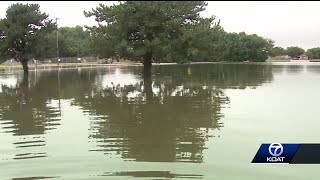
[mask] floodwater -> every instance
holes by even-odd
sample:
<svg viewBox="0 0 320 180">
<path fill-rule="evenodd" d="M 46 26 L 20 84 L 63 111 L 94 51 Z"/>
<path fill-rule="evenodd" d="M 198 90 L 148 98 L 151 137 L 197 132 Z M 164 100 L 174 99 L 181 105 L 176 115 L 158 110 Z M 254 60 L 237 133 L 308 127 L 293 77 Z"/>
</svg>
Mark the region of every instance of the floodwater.
<svg viewBox="0 0 320 180">
<path fill-rule="evenodd" d="M 295 180 L 299 179 L 320 180 L 319 165 L 302 165 L 250 164 L 261 144 L 274 142 L 287 143 L 320 143 L 320 137 L 320 82 L 320 64 L 304 63 L 295 64 L 289 63 L 274 64 L 218 64 L 153 66 L 153 76 L 149 79 L 143 79 L 140 74 L 142 67 L 109 67 L 30 71 L 28 78 L 20 71 L 6 70 L 0 71 L 0 179 L 138 179 L 243 179 L 247 180 L 282 179 Z"/>
</svg>

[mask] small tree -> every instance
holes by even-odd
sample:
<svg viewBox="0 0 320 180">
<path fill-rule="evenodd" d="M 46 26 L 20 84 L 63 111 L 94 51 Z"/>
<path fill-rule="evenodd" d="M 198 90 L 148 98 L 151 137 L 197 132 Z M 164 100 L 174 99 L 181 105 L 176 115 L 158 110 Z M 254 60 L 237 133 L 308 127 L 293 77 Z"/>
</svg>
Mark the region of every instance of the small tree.
<svg viewBox="0 0 320 180">
<path fill-rule="evenodd" d="M 22 64 L 24 72 L 28 72 L 28 67 L 27 63 L 29 59 L 39 55 L 38 46 L 39 42 L 43 41 L 43 38 L 49 33 L 56 29 L 56 24 L 51 21 L 46 13 L 41 13 L 39 4 L 25 4 L 17 3 L 12 5 L 7 9 L 5 18 L 0 20 L 0 55 L 5 61 L 9 58 L 13 58 Z"/>
</svg>

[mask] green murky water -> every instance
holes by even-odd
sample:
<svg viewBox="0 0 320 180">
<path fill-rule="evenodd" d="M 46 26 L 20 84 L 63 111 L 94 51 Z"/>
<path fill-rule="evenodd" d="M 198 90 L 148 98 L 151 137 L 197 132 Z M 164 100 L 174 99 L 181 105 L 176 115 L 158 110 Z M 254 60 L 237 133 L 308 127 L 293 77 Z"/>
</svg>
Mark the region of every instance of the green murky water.
<svg viewBox="0 0 320 180">
<path fill-rule="evenodd" d="M 259 64 L 232 64 L 174 65 L 154 66 L 152 79 L 141 79 L 141 67 L 112 67 L 30 71 L 29 77 L 24 77 L 22 72 L 9 70 L 0 71 L 0 179 L 122 179 L 134 178 L 141 179 L 253 179 L 319 179 L 319 165 L 265 165 L 250 164 L 261 143 L 281 142 L 286 143 L 320 143 L 320 137 L 320 105 L 320 65 L 310 63 L 304 64 L 280 63 L 275 65 Z"/>
</svg>

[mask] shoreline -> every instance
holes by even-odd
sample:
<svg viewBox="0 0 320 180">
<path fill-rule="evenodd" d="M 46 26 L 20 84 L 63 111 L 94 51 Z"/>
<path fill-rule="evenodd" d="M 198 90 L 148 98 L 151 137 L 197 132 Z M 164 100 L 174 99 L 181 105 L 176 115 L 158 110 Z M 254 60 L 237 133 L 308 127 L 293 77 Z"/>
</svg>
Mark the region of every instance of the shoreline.
<svg viewBox="0 0 320 180">
<path fill-rule="evenodd" d="M 70 67 L 74 68 L 83 67 L 115 67 L 134 66 L 143 66 L 143 63 L 120 63 L 108 64 L 88 63 L 60 63 L 59 65 L 55 63 L 49 64 L 35 64 L 31 63 L 33 64 L 28 64 L 29 69 L 38 69 L 57 68 L 66 68 Z M 0 69 L 8 68 L 17 69 L 22 69 L 22 67 L 19 63 L 16 63 L 12 64 L 0 64 Z M 189 64 L 216 64 L 227 63 L 229 62 L 192 62 Z M 178 63 L 152 63 L 152 66 L 167 65 L 178 65 Z M 186 63 L 182 65 L 187 65 L 187 63 Z M 243 62 L 238 62 L 241 63 Z"/>
<path fill-rule="evenodd" d="M 88 63 L 63 63 L 59 64 L 59 65 L 55 63 L 49 64 L 33 64 L 33 63 L 28 65 L 30 70 L 31 69 L 40 69 L 57 68 L 61 68 L 66 69 L 64 68 L 69 68 L 94 67 L 116 67 L 137 66 L 143 66 L 143 64 L 141 63 L 120 63 L 108 64 Z M 304 64 L 314 64 L 311 62 L 320 62 L 320 61 L 316 60 L 314 61 L 310 60 L 308 61 L 277 61 L 257 62 L 229 62 L 225 61 L 219 62 L 191 62 L 188 64 L 241 64 L 276 64 L 274 65 L 281 63 L 290 64 L 288 63 L 297 64 L 299 63 Z M 21 65 L 17 63 L 13 64 L 0 64 L 0 69 L 8 69 L 6 68 L 13 69 L 22 69 Z M 167 65 L 178 65 L 178 63 L 152 63 L 152 66 Z M 181 64 L 184 65 L 188 65 L 186 62 L 185 64 Z"/>
<path fill-rule="evenodd" d="M 52 68 L 52 67 L 56 68 L 75 67 L 92 67 L 97 66 L 95 67 L 113 66 L 138 66 L 142 63 L 126 63 L 108 64 L 88 63 L 60 63 L 59 65 L 55 63 L 49 64 L 35 64 L 31 63 L 33 64 L 28 64 L 28 67 L 31 68 Z M 22 69 L 22 65 L 16 63 L 14 64 L 0 64 L 0 69 L 5 68 L 7 68 Z"/>
</svg>

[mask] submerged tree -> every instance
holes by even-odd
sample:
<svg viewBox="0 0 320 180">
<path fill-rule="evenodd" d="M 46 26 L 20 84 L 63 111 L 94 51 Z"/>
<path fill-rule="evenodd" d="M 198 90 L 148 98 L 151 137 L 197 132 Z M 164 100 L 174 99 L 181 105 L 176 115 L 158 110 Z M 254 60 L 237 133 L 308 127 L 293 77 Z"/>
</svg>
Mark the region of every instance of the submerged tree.
<svg viewBox="0 0 320 180">
<path fill-rule="evenodd" d="M 174 56 L 168 57 L 168 54 L 173 54 L 178 51 L 183 51 L 188 45 L 184 35 L 186 28 L 198 24 L 202 18 L 200 18 L 199 12 L 203 11 L 207 5 L 207 3 L 203 1 L 152 1 L 148 2 L 134 1 L 124 1 L 117 5 L 107 6 L 102 4 L 98 7 L 88 12 L 84 12 L 85 16 L 88 17 L 95 16 L 99 26 L 95 26 L 90 28 L 92 32 L 99 33 L 105 38 L 107 37 L 110 42 L 114 43 L 114 52 L 121 57 L 127 58 L 131 60 L 142 60 L 144 65 L 144 76 L 151 76 L 151 70 L 152 60 L 158 62 L 163 59 L 168 58 L 172 61 L 176 61 L 180 56 L 174 59 Z M 107 26 L 100 24 L 104 22 L 107 23 Z M 211 23 L 214 19 L 214 18 L 211 19 Z"/>
<path fill-rule="evenodd" d="M 30 58 L 33 58 L 39 54 L 38 49 L 38 45 L 43 39 L 46 35 L 56 29 L 56 25 L 51 21 L 46 13 L 41 13 L 39 4 L 25 4 L 17 3 L 12 5 L 7 9 L 6 13 L 6 17 L 0 20 L 0 55 L 3 60 L 7 60 L 9 58 L 13 58 L 22 64 L 24 72 L 28 72 L 28 67 L 27 63 Z"/>
</svg>

